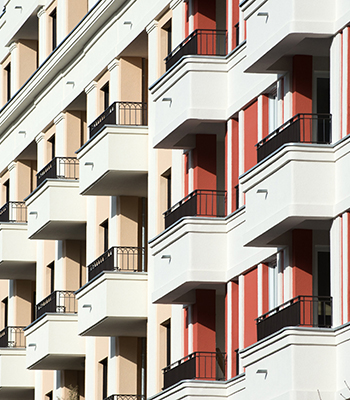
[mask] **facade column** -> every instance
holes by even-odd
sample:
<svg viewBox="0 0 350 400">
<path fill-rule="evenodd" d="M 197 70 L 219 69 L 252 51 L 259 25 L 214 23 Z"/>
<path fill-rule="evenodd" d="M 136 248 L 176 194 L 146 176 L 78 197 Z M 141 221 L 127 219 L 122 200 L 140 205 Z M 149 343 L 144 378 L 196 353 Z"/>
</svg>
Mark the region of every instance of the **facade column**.
<svg viewBox="0 0 350 400">
<path fill-rule="evenodd" d="M 19 68 L 20 70 L 19 56 L 18 51 L 19 53 L 19 48 L 17 43 L 14 42 L 9 46 L 9 50 L 11 54 L 11 98 L 19 89 Z"/>
<path fill-rule="evenodd" d="M 68 33 L 67 18 L 68 17 L 67 2 L 72 0 L 57 0 L 57 45 L 62 42 L 65 37 L 66 37 Z"/>
<path fill-rule="evenodd" d="M 238 176 L 240 176 L 244 171 L 244 152 L 245 148 L 244 139 L 244 111 L 240 110 L 238 114 L 239 123 L 238 128 L 238 148 L 239 146 L 238 155 L 239 159 L 238 172 Z M 244 195 L 240 189 L 239 191 L 239 207 L 243 205 L 244 203 Z"/>
<path fill-rule="evenodd" d="M 41 7 L 37 13 L 39 30 L 38 39 L 38 66 L 40 66 L 47 57 L 48 55 L 48 50 L 47 52 L 48 46 L 48 27 L 45 8 Z"/>
<path fill-rule="evenodd" d="M 332 142 L 334 143 L 338 141 L 341 137 L 341 70 L 341 47 L 342 35 L 339 33 L 333 37 L 333 38 L 330 50 L 330 112 L 332 115 Z"/>
<path fill-rule="evenodd" d="M 172 49 L 173 49 L 181 43 L 184 38 L 185 29 L 184 22 L 184 4 L 183 0 L 172 0 L 170 3 L 170 8 L 172 11 Z"/>
<path fill-rule="evenodd" d="M 59 157 L 65 157 L 67 154 L 67 138 L 66 121 L 66 117 L 65 113 L 61 113 L 54 119 L 55 131 L 55 150 L 56 154 L 55 155 Z"/>
<path fill-rule="evenodd" d="M 108 70 L 110 73 L 109 92 L 110 100 L 110 104 L 114 104 L 113 103 L 121 100 L 120 93 L 120 81 L 119 76 L 120 72 L 119 65 L 119 60 L 115 59 L 113 59 L 108 65 Z"/>
<path fill-rule="evenodd" d="M 330 246 L 331 268 L 331 295 L 333 299 L 333 326 L 336 327 L 342 324 L 342 312 L 341 285 L 342 281 L 341 262 L 341 231 L 342 227 L 341 220 L 342 218 L 339 216 L 334 219 L 330 231 Z"/>
<path fill-rule="evenodd" d="M 240 275 L 238 279 L 238 285 L 239 283 L 238 290 L 238 349 L 243 349 L 244 347 L 244 331 L 245 333 L 244 326 L 245 321 L 244 314 L 244 299 L 245 293 L 244 280 L 244 276 Z M 243 369 L 241 363 L 239 363 L 239 373 L 243 373 Z"/>
<path fill-rule="evenodd" d="M 97 82 L 93 81 L 85 88 L 85 91 L 87 99 L 87 126 L 88 126 L 96 119 L 97 115 L 98 105 L 97 86 Z"/>
<path fill-rule="evenodd" d="M 8 167 L 9 175 L 9 179 L 10 183 L 9 188 L 9 200 L 12 201 L 16 201 L 20 200 L 18 197 L 18 172 L 17 163 L 15 162 L 11 162 Z"/>
</svg>

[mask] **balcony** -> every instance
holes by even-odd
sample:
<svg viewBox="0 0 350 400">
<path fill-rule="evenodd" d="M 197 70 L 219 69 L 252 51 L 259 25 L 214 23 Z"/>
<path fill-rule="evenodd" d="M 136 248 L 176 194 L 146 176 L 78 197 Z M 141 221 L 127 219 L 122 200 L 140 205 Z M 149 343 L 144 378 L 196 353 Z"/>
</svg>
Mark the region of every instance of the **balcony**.
<svg viewBox="0 0 350 400">
<path fill-rule="evenodd" d="M 101 273 L 105 271 L 117 271 L 140 272 L 147 272 L 147 261 L 145 255 L 145 248 L 139 247 L 123 247 L 119 246 L 117 247 L 113 247 L 108 250 L 88 266 L 88 277 L 89 281 L 91 280 Z"/>
<path fill-rule="evenodd" d="M 85 336 L 131 336 L 144 337 L 146 333 L 147 311 L 147 267 L 144 248 L 122 247 L 113 247 L 88 266 L 89 274 L 89 282 L 76 292 L 78 302 L 79 334 Z"/>
<path fill-rule="evenodd" d="M 102 129 L 107 125 L 115 125 L 138 126 L 148 126 L 148 117 L 147 102 L 115 102 L 105 110 L 89 127 L 89 136 L 90 140 L 93 137 Z"/>
<path fill-rule="evenodd" d="M 66 369 L 75 370 L 84 370 L 85 346 L 84 339 L 78 336 L 77 301 L 73 291 L 55 291 L 37 304 L 36 309 L 37 319 L 25 329 L 25 333 L 27 344 L 27 368 L 31 369 L 56 370 Z"/>
<path fill-rule="evenodd" d="M 285 144 L 290 143 L 304 143 L 327 144 L 331 143 L 331 114 L 297 114 L 266 137 L 257 144 L 257 162 L 261 161 L 268 156 L 276 151 Z"/>
<path fill-rule="evenodd" d="M 298 54 L 308 54 L 314 56 L 329 56 L 330 39 L 341 26 L 334 27 L 334 23 L 340 16 L 336 16 L 337 11 L 332 2 L 324 1 L 320 4 L 319 0 L 310 0 L 306 2 L 302 0 L 270 0 L 266 1 L 255 0 L 247 2 L 241 6 L 246 23 L 247 41 L 249 45 L 249 52 L 246 62 L 246 71 L 259 73 L 268 72 L 281 72 L 286 70 L 288 57 Z"/>
<path fill-rule="evenodd" d="M 85 200 L 79 196 L 79 164 L 77 159 L 68 157 L 56 157 L 47 164 L 37 175 L 37 180 L 38 186 L 26 199 L 26 203 L 28 207 L 28 234 L 30 239 L 64 240 L 66 239 L 77 240 L 85 240 L 86 210 Z"/>
<path fill-rule="evenodd" d="M 147 103 L 118 102 L 113 104 L 99 117 L 90 126 L 90 140 L 77 152 L 80 163 L 80 193 L 84 195 L 121 195 L 147 197 L 148 153 Z"/>
<path fill-rule="evenodd" d="M 226 221 L 226 191 L 196 190 L 175 205 L 164 214 L 166 230 L 150 241 L 150 247 L 154 261 L 154 291 L 152 295 L 152 301 L 157 303 L 172 304 L 192 303 L 194 290 L 202 286 L 216 288 L 226 282 L 227 254 L 226 234 L 227 230 Z"/>
<path fill-rule="evenodd" d="M 165 58 L 166 72 L 182 58 L 187 55 L 195 55 L 218 56 L 225 56 L 227 53 L 227 32 L 223 30 L 196 29 L 188 36 Z"/>
<path fill-rule="evenodd" d="M 342 169 L 348 167 L 350 160 L 350 143 L 349 138 L 344 138 L 340 143 L 333 145 L 317 143 L 286 143 L 245 173 L 240 176 L 240 190 L 245 194 L 246 212 L 246 225 L 243 235 L 243 245 L 257 247 L 283 246 L 288 245 L 288 232 L 294 229 L 319 229 L 326 230 L 330 229 L 331 221 L 339 213 L 344 212 L 350 205 L 350 191 L 340 183 L 339 174 L 343 174 Z M 283 131 L 278 135 L 283 136 Z"/>
<path fill-rule="evenodd" d="M 0 332 L 0 399 L 15 399 L 32 400 L 34 397 L 34 372 L 26 370 L 26 353 L 23 327 L 7 327 Z"/>
<path fill-rule="evenodd" d="M 199 190 L 199 189 L 192 192 L 169 209 L 164 213 L 165 223 L 165 228 L 167 228 L 178 221 L 182 218 L 187 216 L 198 217 L 198 216 L 205 217 L 226 217 L 226 191 L 204 190 Z"/>
<path fill-rule="evenodd" d="M 222 381 L 226 380 L 226 353 L 216 352 L 217 353 L 209 352 L 194 352 L 170 365 L 163 369 L 164 382 L 163 389 L 165 389 L 183 380 L 198 380 L 213 381 L 217 380 Z"/>
<path fill-rule="evenodd" d="M 226 53 L 226 31 L 195 30 L 165 58 L 167 72 L 149 88 L 155 107 L 154 111 L 156 116 L 154 129 L 153 148 L 180 149 L 193 148 L 196 134 L 220 134 L 224 136 L 226 127 L 228 102 L 228 81 Z"/>
<path fill-rule="evenodd" d="M 35 280 L 36 247 L 34 242 L 28 239 L 27 222 L 27 209 L 24 202 L 7 202 L 0 210 L 0 279 L 24 279 Z M 20 247 L 21 251 L 17 251 Z"/>
<path fill-rule="evenodd" d="M 332 297 L 298 296 L 290 300 L 264 314 L 256 319 L 257 327 L 257 338 L 260 340 L 278 331 L 283 328 L 290 326 L 302 326 L 326 328 L 332 328 Z"/>
</svg>

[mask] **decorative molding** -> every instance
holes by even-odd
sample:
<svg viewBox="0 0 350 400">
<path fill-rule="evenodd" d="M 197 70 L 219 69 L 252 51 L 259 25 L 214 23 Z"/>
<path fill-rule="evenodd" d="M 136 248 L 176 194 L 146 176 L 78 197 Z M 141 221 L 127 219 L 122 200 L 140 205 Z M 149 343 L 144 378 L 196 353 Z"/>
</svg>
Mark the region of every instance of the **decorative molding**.
<svg viewBox="0 0 350 400">
<path fill-rule="evenodd" d="M 65 113 L 62 112 L 56 116 L 54 120 L 54 124 L 57 125 L 62 121 L 65 119 Z"/>
<path fill-rule="evenodd" d="M 119 66 L 119 59 L 113 59 L 108 65 L 107 67 L 108 71 L 112 71 L 115 68 Z"/>
<path fill-rule="evenodd" d="M 12 161 L 8 166 L 7 168 L 10 173 L 13 169 L 15 169 L 17 165 L 17 163 L 15 161 Z"/>
<path fill-rule="evenodd" d="M 35 140 L 37 144 L 42 141 L 45 137 L 45 134 L 42 132 L 38 134 L 35 138 Z"/>
<path fill-rule="evenodd" d="M 182 3 L 183 3 L 184 0 L 172 0 L 170 3 L 170 9 L 174 10 L 176 7 Z"/>
<path fill-rule="evenodd" d="M 146 27 L 146 30 L 147 34 L 150 34 L 154 29 L 158 27 L 158 21 L 154 20 Z"/>
<path fill-rule="evenodd" d="M 96 89 L 97 85 L 97 82 L 96 81 L 92 81 L 87 87 L 86 85 L 85 92 L 87 94 L 89 94 L 92 90 Z"/>
</svg>

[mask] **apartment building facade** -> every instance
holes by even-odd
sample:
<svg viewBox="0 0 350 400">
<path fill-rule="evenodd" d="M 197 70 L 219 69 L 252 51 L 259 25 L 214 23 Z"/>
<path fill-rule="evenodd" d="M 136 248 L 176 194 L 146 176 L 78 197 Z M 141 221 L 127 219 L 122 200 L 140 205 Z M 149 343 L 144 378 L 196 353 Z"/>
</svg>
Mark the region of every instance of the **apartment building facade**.
<svg viewBox="0 0 350 400">
<path fill-rule="evenodd" d="M 114 0 L 6 0 L 0 22 L 0 398 L 32 400 L 118 400 L 219 398 L 236 399 L 321 399 L 350 398 L 349 356 L 350 348 L 349 228 L 350 193 L 346 185 L 350 161 L 349 127 L 350 83 L 349 5 L 345 0 Z"/>
</svg>

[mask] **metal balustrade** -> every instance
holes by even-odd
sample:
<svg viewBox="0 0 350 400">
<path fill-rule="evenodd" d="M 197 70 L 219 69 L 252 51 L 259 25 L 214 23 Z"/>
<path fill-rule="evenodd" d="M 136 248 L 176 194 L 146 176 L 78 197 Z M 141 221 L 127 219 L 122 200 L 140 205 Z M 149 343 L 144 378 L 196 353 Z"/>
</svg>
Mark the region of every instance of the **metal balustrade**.
<svg viewBox="0 0 350 400">
<path fill-rule="evenodd" d="M 72 157 L 55 157 L 41 170 L 37 174 L 37 186 L 38 186 L 47 179 L 64 179 L 75 180 L 79 179 L 79 162 L 76 158 Z"/>
<path fill-rule="evenodd" d="M 304 143 L 327 144 L 331 143 L 331 114 L 297 114 L 266 137 L 257 143 L 257 161 L 259 162 L 271 154 L 283 145 L 287 143 Z"/>
<path fill-rule="evenodd" d="M 225 56 L 227 53 L 227 30 L 196 29 L 188 36 L 165 58 L 166 70 L 168 70 L 179 60 L 184 56 L 191 55 Z"/>
<path fill-rule="evenodd" d="M 204 380 L 226 380 L 226 353 L 218 352 L 195 352 L 175 362 L 163 369 L 164 384 L 162 389 L 165 389 L 185 379 Z"/>
<path fill-rule="evenodd" d="M 90 139 L 94 136 L 106 125 L 117 125 L 140 126 L 147 126 L 148 123 L 147 104 L 146 102 L 113 102 L 89 127 L 89 137 Z"/>
<path fill-rule="evenodd" d="M 145 247 L 128 247 L 116 246 L 109 249 L 88 266 L 88 279 L 90 280 L 99 274 L 104 271 L 122 271 L 147 272 L 147 263 L 145 255 Z"/>
<path fill-rule="evenodd" d="M 144 400 L 146 397 L 144 395 L 140 395 L 122 394 L 115 394 L 103 399 L 106 400 Z"/>
<path fill-rule="evenodd" d="M 8 326 L 1 330 L 0 333 L 0 348 L 24 348 L 26 347 L 26 343 L 24 333 L 24 327 L 12 326 Z"/>
<path fill-rule="evenodd" d="M 257 329 L 257 339 L 260 340 L 281 329 L 288 326 L 298 326 L 319 327 L 328 328 L 332 327 L 332 297 L 324 296 L 297 296 L 264 314 L 256 319 Z"/>
<path fill-rule="evenodd" d="M 165 229 L 183 217 L 188 216 L 218 217 L 222 217 L 226 216 L 226 191 L 208 190 L 202 190 L 196 189 L 169 209 L 163 214 L 165 218 Z"/>
<path fill-rule="evenodd" d="M 77 301 L 75 296 L 74 291 L 54 291 L 48 296 L 36 305 L 36 318 L 40 317 L 46 313 L 77 313 Z"/>
<path fill-rule="evenodd" d="M 0 222 L 27 222 L 27 208 L 25 204 L 25 202 L 19 201 L 12 201 L 5 203 L 5 205 L 0 208 Z"/>
</svg>

